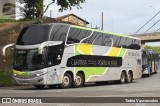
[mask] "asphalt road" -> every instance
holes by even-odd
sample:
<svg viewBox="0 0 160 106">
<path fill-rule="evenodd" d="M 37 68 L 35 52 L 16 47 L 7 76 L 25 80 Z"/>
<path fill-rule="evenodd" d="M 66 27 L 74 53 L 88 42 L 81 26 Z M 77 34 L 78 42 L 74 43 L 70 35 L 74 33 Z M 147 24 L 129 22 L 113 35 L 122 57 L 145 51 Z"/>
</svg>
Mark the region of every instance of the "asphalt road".
<svg viewBox="0 0 160 106">
<path fill-rule="evenodd" d="M 32 86 L 23 86 L 5 87 L 1 87 L 0 90 L 0 97 L 84 97 L 81 99 L 91 99 L 89 98 L 84 98 L 87 97 L 127 97 L 125 98 L 134 97 L 160 97 L 160 72 L 156 73 L 158 74 L 153 74 L 152 76 L 135 80 L 134 79 L 133 83 L 127 84 L 107 83 L 99 85 L 97 85 L 94 83 L 87 84 L 83 87 L 81 88 L 77 88 L 63 89 L 57 88 L 51 89 L 47 87 L 43 89 L 39 90 L 38 90 Z M 160 103 L 153 103 L 155 104 L 147 103 L 127 103 L 123 104 L 119 103 L 120 106 L 122 105 L 123 106 L 125 105 L 130 106 L 149 106 L 154 105 L 159 106 L 160 104 Z M 59 104 L 55 103 L 53 104 L 42 104 L 44 105 L 48 105 L 69 106 L 76 105 L 72 103 L 67 104 L 65 103 Z M 85 106 L 90 105 L 94 106 L 99 105 L 106 105 L 106 104 L 97 104 L 93 103 L 95 104 L 75 104 L 80 106 L 87 105 Z M 114 104 L 108 104 L 107 102 L 107 105 L 108 106 L 114 106 Z M 4 106 L 8 104 L 0 104 Z M 18 104 L 18 105 L 12 104 L 13 105 L 17 106 L 21 104 Z M 70 99 L 72 98 L 68 98 L 66 99 Z M 33 104 L 34 106 L 36 105 L 34 104 Z"/>
</svg>

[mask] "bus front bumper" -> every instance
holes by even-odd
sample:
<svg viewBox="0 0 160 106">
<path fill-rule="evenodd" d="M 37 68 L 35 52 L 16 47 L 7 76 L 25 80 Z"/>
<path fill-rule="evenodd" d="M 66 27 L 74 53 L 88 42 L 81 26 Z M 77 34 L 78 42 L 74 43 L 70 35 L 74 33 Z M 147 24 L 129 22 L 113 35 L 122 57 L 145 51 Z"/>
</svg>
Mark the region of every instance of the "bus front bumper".
<svg viewBox="0 0 160 106">
<path fill-rule="evenodd" d="M 17 84 L 24 85 L 46 85 L 46 79 L 45 75 L 43 75 L 38 77 L 32 78 L 20 78 L 13 76 L 13 78 L 16 82 Z"/>
</svg>

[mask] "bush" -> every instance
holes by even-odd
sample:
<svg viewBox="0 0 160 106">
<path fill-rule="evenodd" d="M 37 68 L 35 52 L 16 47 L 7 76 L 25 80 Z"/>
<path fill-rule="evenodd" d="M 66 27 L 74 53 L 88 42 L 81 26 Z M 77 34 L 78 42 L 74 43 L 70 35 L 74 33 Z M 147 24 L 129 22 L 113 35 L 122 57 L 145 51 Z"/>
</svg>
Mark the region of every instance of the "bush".
<svg viewBox="0 0 160 106">
<path fill-rule="evenodd" d="M 16 22 L 16 20 L 14 19 L 0 19 L 0 23 L 12 22 Z"/>
<path fill-rule="evenodd" d="M 8 71 L 0 71 L 0 86 L 12 86 L 13 84 L 13 82 L 12 73 Z"/>
</svg>

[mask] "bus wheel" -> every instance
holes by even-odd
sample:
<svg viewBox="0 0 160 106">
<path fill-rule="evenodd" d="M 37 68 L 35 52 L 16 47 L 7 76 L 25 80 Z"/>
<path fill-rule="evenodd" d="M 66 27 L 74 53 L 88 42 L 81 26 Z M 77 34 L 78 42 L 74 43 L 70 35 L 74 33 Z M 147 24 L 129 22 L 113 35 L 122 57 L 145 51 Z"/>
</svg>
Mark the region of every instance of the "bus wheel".
<svg viewBox="0 0 160 106">
<path fill-rule="evenodd" d="M 70 74 L 69 73 L 65 73 L 65 75 L 63 77 L 62 84 L 60 84 L 60 87 L 63 89 L 70 88 L 72 83 L 72 79 Z"/>
<path fill-rule="evenodd" d="M 120 83 L 123 84 L 124 84 L 126 79 L 126 75 L 124 71 L 121 73 L 120 79 Z"/>
<path fill-rule="evenodd" d="M 132 81 L 132 74 L 129 70 L 126 81 L 127 83 L 131 83 Z"/>
<path fill-rule="evenodd" d="M 150 77 L 151 73 L 151 69 L 150 68 L 148 75 L 147 73 L 147 77 Z"/>
<path fill-rule="evenodd" d="M 84 78 L 82 74 L 80 73 L 79 72 L 76 76 L 75 80 L 73 82 L 73 87 L 76 88 L 82 87 L 84 83 Z"/>
<path fill-rule="evenodd" d="M 36 87 L 38 89 L 42 89 L 46 86 L 44 85 L 34 85 L 34 87 Z"/>
</svg>

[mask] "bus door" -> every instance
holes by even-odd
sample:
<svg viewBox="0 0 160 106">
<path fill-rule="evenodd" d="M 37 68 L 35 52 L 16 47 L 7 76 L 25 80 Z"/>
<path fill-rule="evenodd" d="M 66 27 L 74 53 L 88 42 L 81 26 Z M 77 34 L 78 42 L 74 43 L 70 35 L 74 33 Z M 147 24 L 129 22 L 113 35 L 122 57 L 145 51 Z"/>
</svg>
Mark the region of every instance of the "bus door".
<svg viewBox="0 0 160 106">
<path fill-rule="evenodd" d="M 154 54 L 152 54 L 152 67 L 154 73 L 155 71 L 155 63 Z"/>
<path fill-rule="evenodd" d="M 151 74 L 152 72 L 152 63 L 151 54 L 149 52 L 148 59 L 148 63 L 150 68 Z"/>
<path fill-rule="evenodd" d="M 47 80 L 48 78 L 47 84 L 53 84 L 59 82 L 60 78 L 59 80 L 60 76 L 59 78 L 60 72 L 60 70 L 58 69 L 60 69 L 58 65 L 60 65 L 62 58 L 63 50 L 58 46 L 60 45 L 55 45 L 53 46 L 48 46 L 47 51 L 47 60 L 48 72 L 48 76 Z"/>
</svg>

